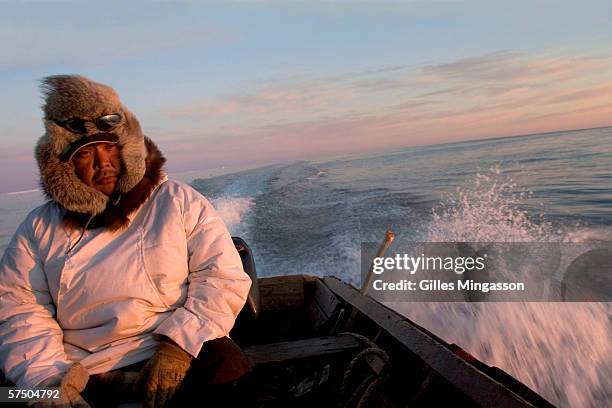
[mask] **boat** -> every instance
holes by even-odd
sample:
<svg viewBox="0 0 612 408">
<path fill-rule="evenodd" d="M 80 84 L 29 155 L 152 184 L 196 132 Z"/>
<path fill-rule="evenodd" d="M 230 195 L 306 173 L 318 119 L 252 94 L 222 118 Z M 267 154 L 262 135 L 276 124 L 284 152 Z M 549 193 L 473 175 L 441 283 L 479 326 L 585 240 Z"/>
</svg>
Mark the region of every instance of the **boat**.
<svg viewBox="0 0 612 408">
<path fill-rule="evenodd" d="M 255 407 L 313 407 L 382 408 L 447 406 L 460 407 L 554 407 L 551 403 L 498 367 L 488 366 L 455 344 L 451 344 L 336 277 L 330 276 L 320 277 L 301 274 L 258 278 L 252 252 L 244 240 L 233 237 L 244 266 L 254 283 L 230 336 L 242 349 L 250 361 L 253 370 L 248 375 L 248 391 Z M 134 407 L 140 404 L 125 404 L 121 407 Z M 2 378 L 3 386 L 12 386 Z"/>
<path fill-rule="evenodd" d="M 442 406 L 465 407 L 554 407 L 551 403 L 500 368 L 487 365 L 455 344 L 449 344 L 429 331 L 366 295 L 356 288 L 333 276 L 318 277 L 300 274 L 296 275 L 257 278 L 252 253 L 244 241 L 235 237 L 235 243 L 247 272 L 258 283 L 254 286 L 230 336 L 242 347 L 253 367 L 251 377 L 258 407 L 419 407 Z"/>
</svg>

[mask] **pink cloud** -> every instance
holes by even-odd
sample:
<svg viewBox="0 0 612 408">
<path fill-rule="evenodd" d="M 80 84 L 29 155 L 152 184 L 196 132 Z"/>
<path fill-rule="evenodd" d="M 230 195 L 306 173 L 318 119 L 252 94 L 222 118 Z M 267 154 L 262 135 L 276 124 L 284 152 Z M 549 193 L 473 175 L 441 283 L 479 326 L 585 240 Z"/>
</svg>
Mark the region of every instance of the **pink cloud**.
<svg viewBox="0 0 612 408">
<path fill-rule="evenodd" d="M 565 91 L 550 98 L 547 102 L 551 104 L 558 103 L 579 102 L 597 99 L 601 98 L 605 98 L 609 100 L 612 95 L 612 82 L 585 89 Z"/>
<path fill-rule="evenodd" d="M 293 112 L 300 112 L 312 110 L 319 110 L 339 99 L 345 98 L 352 93 L 351 88 L 342 86 L 326 86 L 320 83 L 315 85 L 311 84 L 275 84 L 247 93 L 229 95 L 216 99 L 197 101 L 187 105 L 174 108 L 164 109 L 161 114 L 170 118 L 187 118 L 198 119 L 214 117 L 219 117 L 236 114 L 260 115 L 272 113 Z"/>
<path fill-rule="evenodd" d="M 243 161 L 300 159 L 347 153 L 372 151 L 421 144 L 449 142 L 464 139 L 479 138 L 612 124 L 612 117 L 606 103 L 612 90 L 612 57 L 551 57 L 547 55 L 529 55 L 506 51 L 447 63 L 409 69 L 405 66 L 310 79 L 298 78 L 294 81 L 270 81 L 247 92 L 197 102 L 165 112 L 169 120 L 188 118 L 193 121 L 193 128 L 183 127 L 185 145 L 174 143 L 172 149 L 178 155 L 192 155 L 194 163 L 199 155 L 185 152 L 199 150 L 193 146 L 201 146 L 211 160 L 239 163 Z"/>
<path fill-rule="evenodd" d="M 420 71 L 415 83 L 431 84 L 437 82 L 462 81 L 486 83 L 491 81 L 499 83 L 510 84 L 520 83 L 527 84 L 549 83 L 554 80 L 571 79 L 582 73 L 611 67 L 612 61 L 608 58 L 584 57 L 560 57 L 554 58 L 547 56 L 533 56 L 511 52 L 499 52 L 477 57 L 461 59 L 452 63 L 424 66 Z"/>
</svg>

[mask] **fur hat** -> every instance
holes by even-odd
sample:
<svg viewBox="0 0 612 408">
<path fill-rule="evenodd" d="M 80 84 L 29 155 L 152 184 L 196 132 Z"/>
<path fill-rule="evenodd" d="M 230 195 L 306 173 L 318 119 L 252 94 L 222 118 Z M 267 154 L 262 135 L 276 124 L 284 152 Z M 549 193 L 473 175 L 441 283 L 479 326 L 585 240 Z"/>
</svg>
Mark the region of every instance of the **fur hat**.
<svg viewBox="0 0 612 408">
<path fill-rule="evenodd" d="M 45 133 L 38 141 L 35 151 L 35 155 L 40 169 L 41 185 L 47 197 L 70 211 L 83 214 L 100 215 L 106 208 L 110 197 L 86 185 L 77 177 L 72 161 L 62 159 L 64 154 L 87 140 L 94 140 L 100 133 L 93 121 L 102 116 L 112 114 L 120 114 L 122 119 L 121 123 L 109 131 L 117 137 L 123 163 L 123 172 L 117 183 L 115 191 L 121 194 L 128 192 L 140 182 L 145 174 L 147 153 L 145 146 L 145 138 L 136 117 L 121 104 L 118 96 L 112 88 L 92 81 L 84 77 L 75 75 L 58 75 L 44 78 L 41 83 L 41 89 L 45 98 L 43 106 Z M 73 118 L 86 119 L 86 130 L 84 134 L 73 133 L 59 124 Z"/>
</svg>

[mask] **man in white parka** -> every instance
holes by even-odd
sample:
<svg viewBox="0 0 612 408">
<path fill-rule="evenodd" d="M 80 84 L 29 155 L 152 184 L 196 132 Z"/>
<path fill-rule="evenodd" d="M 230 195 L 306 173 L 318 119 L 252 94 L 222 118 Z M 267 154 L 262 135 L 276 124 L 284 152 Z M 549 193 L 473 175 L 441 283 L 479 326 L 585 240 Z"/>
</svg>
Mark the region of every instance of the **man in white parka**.
<svg viewBox="0 0 612 408">
<path fill-rule="evenodd" d="M 32 211 L 15 233 L 0 263 L 0 366 L 7 379 L 22 387 L 59 386 L 64 390 L 62 400 L 41 402 L 42 406 L 88 406 L 86 384 L 104 383 L 106 377 L 116 379 L 121 369 L 137 372 L 131 389 L 146 406 L 164 406 L 181 387 L 188 372 L 200 370 L 208 383 L 224 383 L 237 379 L 249 369 L 246 358 L 227 336 L 245 302 L 251 284 L 225 225 L 208 201 L 188 185 L 168 180 L 162 169 L 165 160 L 153 142 L 144 136 L 134 115 L 125 108 L 112 88 L 78 76 L 60 75 L 43 79 L 45 135 L 37 143 L 36 154 L 41 176 L 41 185 L 49 201 Z"/>
</svg>

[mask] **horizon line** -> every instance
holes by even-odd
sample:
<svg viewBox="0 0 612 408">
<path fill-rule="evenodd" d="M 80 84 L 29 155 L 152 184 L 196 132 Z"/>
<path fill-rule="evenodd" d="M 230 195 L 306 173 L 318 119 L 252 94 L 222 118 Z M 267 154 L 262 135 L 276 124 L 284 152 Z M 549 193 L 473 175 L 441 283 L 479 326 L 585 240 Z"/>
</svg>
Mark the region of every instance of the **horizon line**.
<svg viewBox="0 0 612 408">
<path fill-rule="evenodd" d="M 404 150 L 419 147 L 454 145 L 473 142 L 483 142 L 499 140 L 509 138 L 515 138 L 542 135 L 548 135 L 558 133 L 565 133 L 590 130 L 612 128 L 612 124 L 610 125 L 558 130 L 534 133 L 526 133 L 489 137 L 480 139 L 476 138 L 450 142 L 422 144 L 400 147 L 396 147 L 391 150 L 384 149 L 376 151 L 366 152 L 354 152 L 344 153 L 314 158 L 306 158 L 298 160 L 293 160 L 289 159 L 260 164 L 248 163 L 237 165 L 222 165 L 214 167 L 204 168 L 195 168 L 187 170 L 177 171 L 171 172 L 177 174 L 183 174 L 191 172 L 216 170 L 226 167 L 247 167 L 246 169 L 231 173 L 225 173 L 225 175 L 230 174 L 234 174 L 269 166 L 306 161 L 315 161 L 328 160 L 334 158 L 338 159 L 356 155 L 364 155 L 380 153 L 385 154 Z M 16 195 L 36 192 L 42 190 L 38 188 L 36 189 L 31 189 L 0 193 L 8 195 Z"/>
<path fill-rule="evenodd" d="M 353 152 L 336 154 L 325 156 L 318 158 L 306 158 L 294 160 L 290 159 L 276 161 L 258 165 L 254 163 L 227 167 L 238 167 L 243 166 L 251 168 L 228 174 L 235 174 L 245 171 L 263 168 L 269 166 L 291 163 L 314 161 L 322 161 L 334 158 L 339 159 L 355 155 L 365 155 L 381 153 L 386 154 L 405 150 L 417 147 L 439 146 L 452 145 L 473 142 L 482 142 L 491 141 L 509 138 L 513 138 L 526 137 L 540 135 L 547 135 L 557 133 L 565 133 L 590 130 L 612 128 L 612 123 L 610 125 L 568 129 L 550 131 L 534 133 L 524 133 L 508 135 L 479 138 L 475 138 L 449 142 L 422 144 L 417 144 L 409 146 L 397 147 L 388 150 L 386 149 L 368 152 Z M 215 167 L 194 169 L 178 171 L 173 173 L 184 173 L 200 171 L 206 171 L 218 169 L 227 165 L 222 165 Z"/>
</svg>

